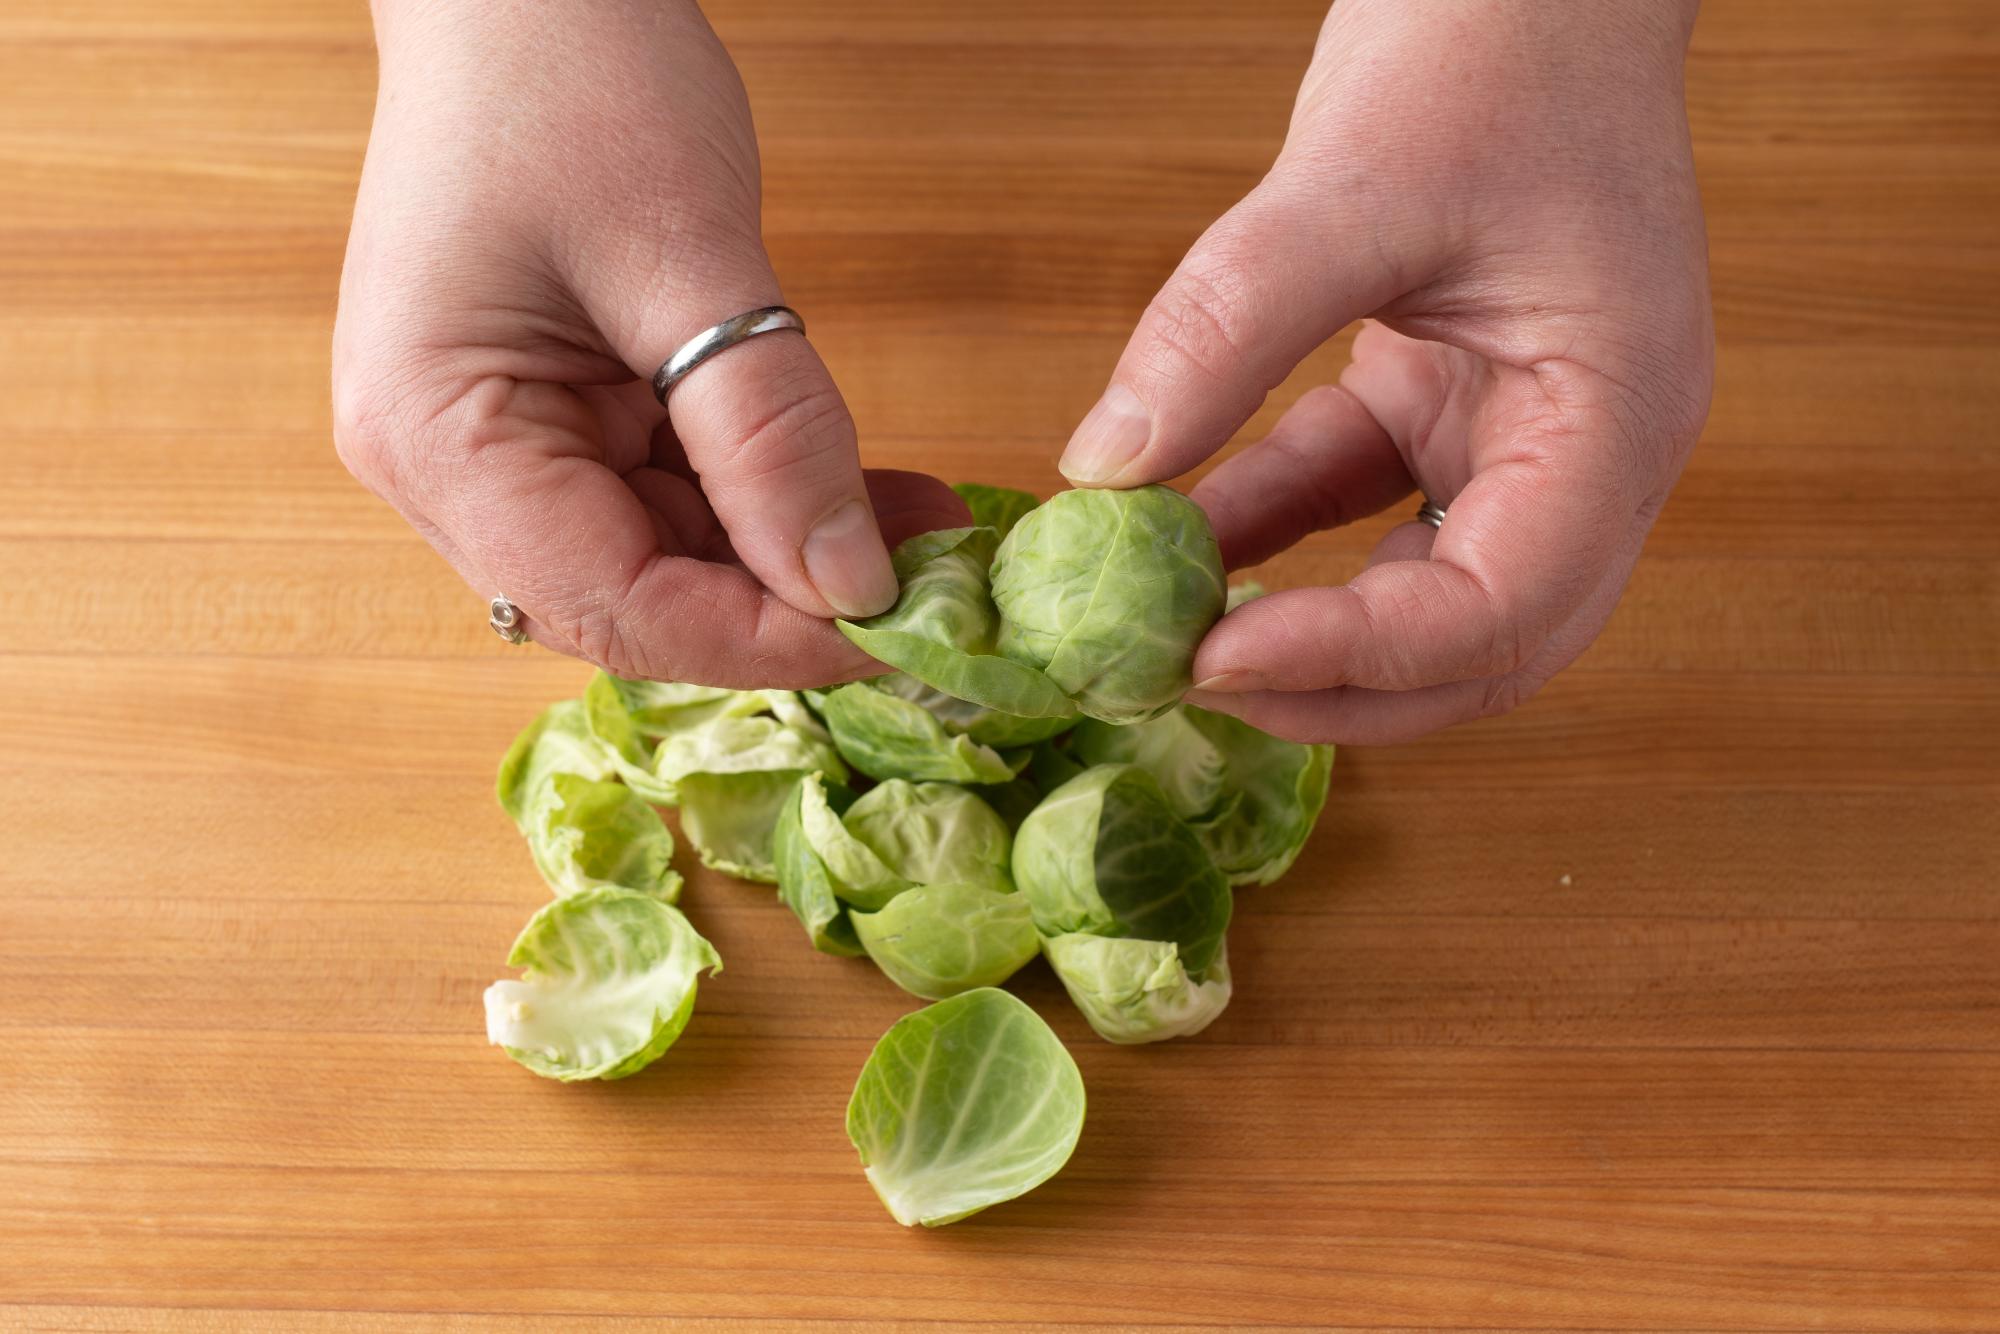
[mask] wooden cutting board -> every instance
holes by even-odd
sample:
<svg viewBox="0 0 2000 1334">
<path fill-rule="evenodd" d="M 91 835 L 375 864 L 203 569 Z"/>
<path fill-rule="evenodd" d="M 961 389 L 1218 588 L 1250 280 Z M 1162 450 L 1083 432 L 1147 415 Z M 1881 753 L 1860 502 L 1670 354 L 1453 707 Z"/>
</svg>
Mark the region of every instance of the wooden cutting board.
<svg viewBox="0 0 2000 1334">
<path fill-rule="evenodd" d="M 484 1045 L 477 997 L 543 890 L 488 785 L 512 732 L 585 678 L 576 664 L 495 642 L 475 594 L 340 470 L 329 444 L 325 354 L 344 230 L 370 111 L 373 59 L 363 6 L 332 0 L 117 0 L 0 11 L 0 1309 L 3 1329 L 520 1329 L 542 1318 L 668 1315 L 767 1329 L 793 1322 L 1414 1327 L 1934 1330 L 2000 1326 L 2000 32 L 1981 0 L 1715 2 L 1700 24 L 1689 84 L 1712 235 L 1722 368 L 1711 428 L 1603 641 L 1523 713 L 1402 748 L 1343 753 L 1324 826 L 1288 880 L 1243 896 L 1231 942 L 1239 989 L 1227 1016 L 1196 1041 L 1129 1051 L 1094 1041 L 1039 970 L 1018 984 L 1071 1041 L 1089 1086 L 1090 1120 L 1070 1169 L 1033 1196 L 941 1233 L 903 1232 L 874 1201 L 841 1130 L 846 1093 L 871 1042 L 910 1003 L 864 965 L 814 956 L 769 890 L 695 874 L 686 907 L 727 958 L 679 1048 L 640 1079 L 578 1088 L 538 1081 Z M 860 422 L 870 462 L 1048 490 L 1054 451 L 1102 383 L 1133 318 L 1186 245 L 1269 161 L 1319 16 L 1315 2 L 1036 0 L 986 11 L 916 0 L 715 2 L 715 20 L 741 61 L 764 136 L 771 248 Z M 1313 539 L 1267 571 L 1280 585 L 1346 577 L 1388 520 Z M 1281 391 L 1250 433 L 1345 357 L 1335 345 Z"/>
</svg>

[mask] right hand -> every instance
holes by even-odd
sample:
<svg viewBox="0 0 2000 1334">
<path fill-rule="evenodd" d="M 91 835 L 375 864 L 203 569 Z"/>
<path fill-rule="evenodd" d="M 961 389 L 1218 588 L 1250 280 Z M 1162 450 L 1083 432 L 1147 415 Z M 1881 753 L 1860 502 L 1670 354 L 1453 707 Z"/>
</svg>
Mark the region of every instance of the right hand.
<svg viewBox="0 0 2000 1334">
<path fill-rule="evenodd" d="M 483 598 L 501 592 L 521 606 L 536 641 L 628 676 L 740 687 L 820 685 L 881 670 L 825 619 L 881 612 L 897 595 L 884 540 L 968 521 L 964 507 L 943 484 L 919 474 L 861 471 L 850 415 L 824 364 L 798 333 L 757 336 L 704 364 L 673 392 L 671 415 L 652 399 L 649 375 L 681 342 L 722 319 L 782 300 L 759 234 L 760 174 L 747 97 L 727 55 L 691 0 L 489 0 L 424 4 L 378 0 L 381 90 L 342 280 L 333 362 L 336 444 L 347 467 L 410 520 Z"/>
</svg>

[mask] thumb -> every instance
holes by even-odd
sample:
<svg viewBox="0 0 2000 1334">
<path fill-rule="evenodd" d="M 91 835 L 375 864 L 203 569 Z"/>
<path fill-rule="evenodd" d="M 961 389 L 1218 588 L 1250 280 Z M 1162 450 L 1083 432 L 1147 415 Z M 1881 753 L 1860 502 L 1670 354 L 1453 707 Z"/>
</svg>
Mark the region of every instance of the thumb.
<svg viewBox="0 0 2000 1334">
<path fill-rule="evenodd" d="M 1110 385 L 1076 430 L 1058 466 L 1078 486 L 1134 486 L 1175 477 L 1209 456 L 1234 434 L 1305 357 L 1340 329 L 1397 296 L 1395 269 L 1374 242 L 1366 219 L 1343 217 L 1321 197 L 1326 187 L 1305 177 L 1272 175 L 1206 230 L 1146 309 L 1113 374 Z"/>
<path fill-rule="evenodd" d="M 701 363 L 669 394 L 670 425 L 736 555 L 759 580 L 791 605 L 816 617 L 872 615 L 893 603 L 898 588 L 862 475 L 854 424 L 828 369 L 801 332 L 779 331 L 748 338 Z M 685 342 L 720 322 L 783 300 L 761 246 L 750 240 L 687 283 L 605 282 L 584 293 L 585 304 L 635 374 L 646 378 Z"/>
</svg>

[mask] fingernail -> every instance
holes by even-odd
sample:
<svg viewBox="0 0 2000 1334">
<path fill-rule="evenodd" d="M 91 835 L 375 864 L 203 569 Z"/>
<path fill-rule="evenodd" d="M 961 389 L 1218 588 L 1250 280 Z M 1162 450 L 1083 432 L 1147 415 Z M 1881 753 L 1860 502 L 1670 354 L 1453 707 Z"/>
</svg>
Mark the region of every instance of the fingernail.
<svg viewBox="0 0 2000 1334">
<path fill-rule="evenodd" d="M 863 503 L 855 499 L 842 505 L 818 523 L 802 544 L 801 555 L 806 573 L 823 599 L 845 618 L 869 617 L 891 607 L 899 591 L 886 549 L 875 532 L 870 513 Z"/>
<path fill-rule="evenodd" d="M 1151 436 L 1151 421 L 1145 407 L 1129 388 L 1113 383 L 1076 429 L 1058 467 L 1071 482 L 1081 485 L 1100 485 L 1112 480 L 1139 455 Z"/>
<path fill-rule="evenodd" d="M 1196 682 L 1190 689 L 1197 691 L 1205 691 L 1221 693 L 1241 693 L 1264 688 L 1264 680 L 1258 672 L 1245 670 L 1224 671 Z"/>
</svg>

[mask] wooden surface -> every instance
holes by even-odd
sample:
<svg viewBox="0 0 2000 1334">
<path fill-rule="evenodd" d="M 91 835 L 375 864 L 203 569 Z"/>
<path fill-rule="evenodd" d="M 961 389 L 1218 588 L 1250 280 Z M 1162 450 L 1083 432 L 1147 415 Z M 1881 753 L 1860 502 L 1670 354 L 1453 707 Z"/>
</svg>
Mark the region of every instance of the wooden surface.
<svg viewBox="0 0 2000 1334">
<path fill-rule="evenodd" d="M 1074 1044 L 1091 1114 L 1072 1166 L 1033 1196 L 938 1234 L 897 1229 L 871 1195 L 841 1128 L 846 1093 L 872 1039 L 911 1004 L 865 965 L 814 956 L 770 891 L 696 875 L 685 905 L 728 960 L 676 1051 L 640 1079 L 580 1088 L 538 1081 L 483 1044 L 478 996 L 543 891 L 489 784 L 514 729 L 584 679 L 576 664 L 496 644 L 475 595 L 340 470 L 329 443 L 325 355 L 343 233 L 373 94 L 366 16 L 348 0 L 125 0 L 0 8 L 0 1329 L 334 1329 L 602 1327 L 650 1313 L 731 1329 L 813 1321 L 1751 1330 L 2000 1329 L 2000 17 L 1987 0 L 1713 0 L 1689 76 L 1714 252 L 1721 377 L 1710 431 L 1602 643 L 1522 714 L 1396 750 L 1343 753 L 1324 826 L 1291 878 L 1240 901 L 1233 1007 L 1199 1040 L 1131 1051 L 1093 1041 L 1039 967 L 1018 985 Z M 1317 18 L 1314 0 L 1040 0 L 991 8 L 916 0 L 715 2 L 715 18 L 744 66 L 764 138 L 771 247 L 855 410 L 872 461 L 1049 489 L 1054 451 L 1101 384 L 1138 309 L 1200 227 L 1255 179 L 1277 141 Z M 1354 571 L 1380 523 L 1314 540 L 1271 570 L 1285 584 Z M 1334 346 L 1273 407 L 1341 364 Z"/>
</svg>

